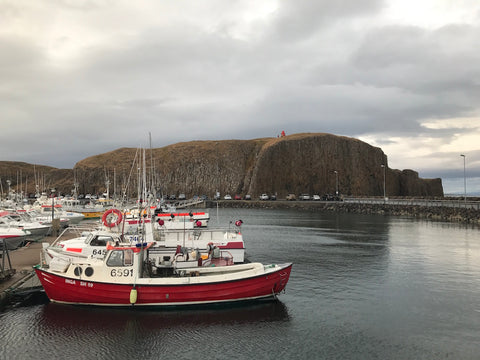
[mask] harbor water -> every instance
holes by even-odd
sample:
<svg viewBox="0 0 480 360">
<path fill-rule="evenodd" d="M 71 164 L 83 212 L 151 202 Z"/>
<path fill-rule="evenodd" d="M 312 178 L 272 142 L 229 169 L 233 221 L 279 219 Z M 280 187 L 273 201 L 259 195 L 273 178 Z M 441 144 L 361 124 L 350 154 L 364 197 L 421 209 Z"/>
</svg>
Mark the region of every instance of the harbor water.
<svg viewBox="0 0 480 360">
<path fill-rule="evenodd" d="M 134 308 L 120 309 L 67 306 L 40 301 L 24 306 L 11 307 L 0 313 L 0 338 L 2 359 L 251 359 L 478 359 L 480 352 L 480 232 L 478 228 L 466 225 L 373 215 L 318 213 L 294 210 L 242 209 L 219 209 L 210 209 L 211 220 L 209 226 L 226 225 L 234 226 L 235 220 L 243 220 L 242 232 L 247 246 L 247 258 L 264 263 L 294 262 L 293 270 L 285 292 L 274 302 L 199 308 L 160 310 Z"/>
</svg>

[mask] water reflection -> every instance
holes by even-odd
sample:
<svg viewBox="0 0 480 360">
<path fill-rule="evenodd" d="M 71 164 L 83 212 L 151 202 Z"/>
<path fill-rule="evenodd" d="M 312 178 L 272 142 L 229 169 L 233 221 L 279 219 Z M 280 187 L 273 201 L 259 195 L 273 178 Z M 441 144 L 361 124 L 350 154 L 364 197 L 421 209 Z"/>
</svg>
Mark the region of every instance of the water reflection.
<svg viewBox="0 0 480 360">
<path fill-rule="evenodd" d="M 404 218 L 349 214 L 312 213 L 301 211 L 281 211 L 221 209 L 222 223 L 241 218 L 245 222 L 241 228 L 251 260 L 267 263 L 293 262 L 293 270 L 285 293 L 280 296 L 280 302 L 224 307 L 155 311 L 144 309 L 117 309 L 65 306 L 54 304 L 19 307 L 0 314 L 0 341 L 4 358 L 37 359 L 41 357 L 78 359 L 93 358 L 111 359 L 128 358 L 156 359 L 163 358 L 189 359 L 196 358 L 223 359 L 229 358 L 278 359 L 371 359 L 418 359 L 435 358 L 478 359 L 480 275 L 480 245 L 477 229 L 455 225 Z"/>
<path fill-rule="evenodd" d="M 136 307 L 125 309 L 91 307 L 66 305 L 50 303 L 44 306 L 41 316 L 42 327 L 67 330 L 72 329 L 85 332 L 91 331 L 100 332 L 106 334 L 131 326 L 132 322 L 140 324 L 143 329 L 148 331 L 192 327 L 208 327 L 219 324 L 226 325 L 265 322 L 288 321 L 289 317 L 287 307 L 280 301 L 271 301 L 262 303 L 250 303 L 239 305 L 201 307 L 184 309 L 179 308 L 163 310 L 147 309 Z"/>
</svg>

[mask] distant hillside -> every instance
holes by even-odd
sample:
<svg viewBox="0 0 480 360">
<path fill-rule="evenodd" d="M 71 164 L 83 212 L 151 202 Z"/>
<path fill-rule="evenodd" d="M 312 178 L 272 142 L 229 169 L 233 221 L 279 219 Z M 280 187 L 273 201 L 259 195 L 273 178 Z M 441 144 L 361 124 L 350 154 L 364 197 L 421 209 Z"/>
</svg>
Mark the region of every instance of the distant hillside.
<svg viewBox="0 0 480 360">
<path fill-rule="evenodd" d="M 443 196 L 442 179 L 421 179 L 415 171 L 389 169 L 386 155 L 381 150 L 357 139 L 322 133 L 305 133 L 276 138 L 265 138 L 249 140 L 195 141 L 180 143 L 145 151 L 145 162 L 148 168 L 148 180 L 155 183 L 157 189 L 165 194 L 185 193 L 187 197 L 204 194 L 211 197 L 217 189 L 222 194 L 249 194 L 255 197 L 263 193 L 275 194 L 283 198 L 289 193 L 327 194 L 335 192 L 338 178 L 338 188 L 341 194 L 360 196 L 383 196 L 384 175 L 382 165 L 386 165 L 386 196 Z M 70 193 L 74 185 L 74 174 L 79 187 L 79 193 L 104 193 L 108 179 L 110 193 L 119 192 L 128 185 L 129 195 L 136 194 L 139 164 L 144 156 L 142 150 L 131 148 L 122 148 L 84 159 L 78 162 L 73 169 L 59 169 L 35 165 L 36 179 L 42 179 L 42 186 L 46 189 L 55 188 L 63 193 Z M 0 176 L 3 187 L 7 178 L 16 186 L 28 179 L 28 192 L 35 192 L 34 165 L 15 162 L 0 162 Z"/>
<path fill-rule="evenodd" d="M 10 186 L 13 191 L 34 194 L 38 185 L 39 191 L 49 191 L 53 188 L 59 191 L 71 193 L 70 192 L 73 187 L 73 169 L 58 169 L 53 167 L 42 165 L 35 165 L 23 162 L 4 161 L 0 161 L 0 191 L 5 195 L 8 191 L 8 181 L 10 181 Z"/>
<path fill-rule="evenodd" d="M 257 196 L 264 192 L 282 197 L 290 193 L 315 193 L 322 194 L 335 192 L 338 174 L 338 188 L 341 193 L 347 195 L 366 196 L 383 195 L 383 171 L 382 164 L 386 164 L 386 196 L 443 196 L 443 189 L 441 179 L 421 179 L 415 171 L 389 169 L 386 155 L 381 150 L 357 139 L 322 133 L 306 133 L 277 138 L 266 138 L 250 140 L 196 141 L 181 143 L 146 151 L 146 166 L 153 165 L 156 182 L 163 193 L 170 194 L 184 193 L 188 196 L 206 194 L 211 197 L 217 189 L 222 194 L 249 194 Z M 135 169 L 131 175 L 135 156 L 138 160 L 141 155 L 138 149 L 122 148 L 111 152 L 91 157 L 78 162 L 74 168 L 78 180 L 84 187 L 83 192 L 103 192 L 107 173 L 112 187 L 114 171 L 117 187 L 128 182 L 132 184 L 137 176 Z"/>
</svg>

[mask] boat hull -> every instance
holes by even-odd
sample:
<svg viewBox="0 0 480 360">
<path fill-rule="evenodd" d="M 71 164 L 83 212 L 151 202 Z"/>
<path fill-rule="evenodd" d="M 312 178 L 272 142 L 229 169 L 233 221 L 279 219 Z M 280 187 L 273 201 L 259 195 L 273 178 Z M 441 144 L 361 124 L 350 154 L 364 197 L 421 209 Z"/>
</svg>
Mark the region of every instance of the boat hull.
<svg viewBox="0 0 480 360">
<path fill-rule="evenodd" d="M 26 235 L 22 236 L 0 236 L 0 249 L 4 249 L 5 248 L 9 250 L 14 250 L 21 246 L 24 241 L 25 243 L 26 239 Z"/>
<path fill-rule="evenodd" d="M 31 233 L 27 237 L 28 240 L 33 240 L 33 241 L 41 239 L 48 235 L 48 234 L 51 230 L 51 226 L 41 226 L 43 227 L 32 228 L 34 227 L 25 228 L 23 228 Z"/>
<path fill-rule="evenodd" d="M 256 300 L 274 298 L 285 288 L 291 272 L 292 264 L 284 264 L 274 271 L 239 279 L 207 283 L 190 282 L 190 277 L 179 278 L 178 282 L 174 284 L 167 282 L 163 284 L 161 279 L 155 283 L 139 280 L 135 283 L 122 284 L 87 281 L 82 279 L 67 277 L 36 266 L 35 270 L 49 299 L 53 302 L 88 305 L 111 306 L 157 306 L 164 307 L 173 306 L 209 304 Z M 132 293 L 132 288 L 137 291 Z"/>
<path fill-rule="evenodd" d="M 85 216 L 85 219 L 96 219 L 101 218 L 104 212 L 103 210 L 101 211 L 78 211 Z"/>
</svg>

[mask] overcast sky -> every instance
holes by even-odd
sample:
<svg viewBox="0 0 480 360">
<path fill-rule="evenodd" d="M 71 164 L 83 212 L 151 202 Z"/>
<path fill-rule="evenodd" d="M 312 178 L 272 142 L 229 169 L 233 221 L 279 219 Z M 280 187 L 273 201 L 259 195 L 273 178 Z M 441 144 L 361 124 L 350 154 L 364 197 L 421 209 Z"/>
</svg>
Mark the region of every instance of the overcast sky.
<svg viewBox="0 0 480 360">
<path fill-rule="evenodd" d="M 122 147 L 148 147 L 150 131 L 153 147 L 161 147 L 181 141 L 243 139 L 275 136 L 283 130 L 288 134 L 304 132 L 323 132 L 354 137 L 381 148 L 387 154 L 390 168 L 416 170 L 424 178 L 442 177 L 445 193 L 464 192 L 462 153 L 466 155 L 467 193 L 480 191 L 480 2 L 476 0 L 227 0 L 0 0 L 0 160 L 21 161 L 71 169 L 78 160 Z"/>
</svg>

